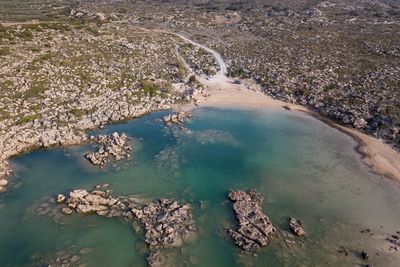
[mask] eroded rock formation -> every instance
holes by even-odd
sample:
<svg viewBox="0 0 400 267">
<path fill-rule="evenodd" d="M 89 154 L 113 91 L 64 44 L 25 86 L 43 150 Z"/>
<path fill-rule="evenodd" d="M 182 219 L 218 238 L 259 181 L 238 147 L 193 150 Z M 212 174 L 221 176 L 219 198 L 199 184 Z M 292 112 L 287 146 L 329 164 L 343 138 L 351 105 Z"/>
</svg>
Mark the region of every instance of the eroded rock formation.
<svg viewBox="0 0 400 267">
<path fill-rule="evenodd" d="M 181 125 L 185 122 L 185 120 L 192 117 L 192 116 L 190 112 L 186 112 L 182 111 L 181 112 L 177 112 L 163 117 L 163 121 L 166 126 L 169 126 L 174 124 Z"/>
<path fill-rule="evenodd" d="M 150 251 L 149 262 L 150 266 L 160 266 L 160 260 L 168 257 L 162 257 L 163 252 L 162 249 L 174 248 L 179 247 L 195 238 L 197 232 L 191 209 L 187 203 L 182 205 L 172 199 L 161 199 L 148 203 L 144 204 L 134 197 L 127 197 L 121 196 L 117 197 L 111 196 L 107 185 L 98 185 L 93 191 L 89 191 L 82 189 L 76 189 L 72 191 L 66 196 L 59 194 L 56 198 L 56 202 L 63 205 L 61 209 L 64 214 L 70 214 L 74 212 L 81 214 L 89 214 L 94 213 L 101 216 L 110 217 L 124 217 L 140 224 L 145 232 L 145 241 L 149 246 Z"/>
<path fill-rule="evenodd" d="M 303 223 L 299 220 L 295 218 L 290 218 L 289 224 L 290 228 L 294 234 L 298 236 L 302 236 L 306 234 L 306 232 L 304 228 Z"/>
<path fill-rule="evenodd" d="M 115 132 L 111 135 L 107 135 L 91 136 L 90 138 L 91 142 L 99 145 L 98 151 L 96 152 L 89 153 L 85 156 L 91 163 L 95 165 L 104 166 L 110 159 L 115 160 L 119 160 L 130 157 L 129 153 L 132 149 L 131 145 L 128 143 L 129 137 L 125 134 L 119 134 Z"/>
<path fill-rule="evenodd" d="M 254 191 L 245 192 L 245 191 L 240 190 L 238 191 L 231 191 L 229 194 L 229 198 L 234 202 L 233 207 L 238 223 L 237 230 L 229 229 L 228 232 L 237 245 L 246 251 L 253 251 L 269 244 L 274 233 L 275 229 L 267 216 L 262 211 L 260 205 L 262 204 L 263 200 L 262 196 L 258 193 Z"/>
</svg>

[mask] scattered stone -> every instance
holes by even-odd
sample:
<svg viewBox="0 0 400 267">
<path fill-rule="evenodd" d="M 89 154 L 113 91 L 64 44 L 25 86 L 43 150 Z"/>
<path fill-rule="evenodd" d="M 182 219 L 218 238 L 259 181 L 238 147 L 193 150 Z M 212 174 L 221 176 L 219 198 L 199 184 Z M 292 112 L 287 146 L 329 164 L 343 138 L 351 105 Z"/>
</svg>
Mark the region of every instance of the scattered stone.
<svg viewBox="0 0 400 267">
<path fill-rule="evenodd" d="M 190 112 L 180 111 L 182 112 L 177 112 L 170 115 L 164 116 L 162 120 L 163 120 L 165 126 L 171 126 L 172 124 L 176 124 L 181 125 L 184 123 L 187 118 L 191 118 L 192 116 Z"/>
<path fill-rule="evenodd" d="M 305 230 L 304 229 L 303 225 L 301 221 L 295 218 L 290 218 L 289 225 L 292 232 L 298 236 L 302 236 L 306 234 Z"/>
<path fill-rule="evenodd" d="M 173 253 L 167 251 L 151 250 L 149 255 L 147 258 L 148 263 L 150 267 L 160 267 L 171 266 L 175 266 L 174 261 L 176 261 L 177 255 Z"/>
<path fill-rule="evenodd" d="M 253 251 L 269 244 L 274 233 L 275 229 L 267 216 L 262 211 L 260 205 L 262 204 L 263 200 L 262 196 L 258 193 L 254 191 L 247 192 L 239 190 L 241 191 L 231 191 L 229 194 L 229 198 L 234 202 L 233 207 L 238 222 L 238 226 L 237 230 L 228 229 L 229 234 L 239 247 L 246 251 Z"/>
<path fill-rule="evenodd" d="M 389 250 L 399 251 L 400 249 L 400 235 L 398 231 L 397 230 L 396 234 L 389 234 L 386 239 L 390 244 L 390 248 Z"/>
<path fill-rule="evenodd" d="M 86 266 L 81 260 L 81 258 L 77 255 L 78 253 L 76 248 L 74 247 L 70 247 L 65 250 L 56 252 L 57 253 L 48 253 L 44 254 L 38 253 L 31 256 L 31 264 L 28 265 L 30 266 L 58 266 L 62 267 L 77 266 Z"/>
<path fill-rule="evenodd" d="M 122 217 L 135 222 L 139 222 L 145 232 L 145 241 L 149 246 L 151 253 L 149 257 L 149 262 L 151 266 L 161 266 L 165 256 L 161 249 L 181 247 L 184 243 L 190 242 L 195 238 L 197 230 L 194 221 L 191 208 L 188 204 L 181 205 L 176 201 L 172 199 L 162 199 L 149 203 L 143 203 L 142 200 L 136 197 L 125 197 L 121 196 L 117 197 L 110 196 L 105 190 L 109 186 L 104 184 L 94 187 L 94 191 L 89 191 L 81 189 L 76 189 L 70 192 L 64 203 L 60 202 L 61 205 L 67 205 L 62 208 L 62 213 L 66 214 L 70 214 L 74 211 L 79 214 L 84 214 L 95 213 L 101 216 L 110 217 Z"/>
<path fill-rule="evenodd" d="M 65 207 L 61 209 L 61 212 L 64 214 L 68 215 L 72 214 L 73 211 L 69 208 L 67 207 Z"/>
<path fill-rule="evenodd" d="M 132 149 L 131 145 L 127 144 L 129 139 L 127 135 L 123 134 L 120 135 L 116 132 L 111 135 L 107 135 L 91 136 L 90 141 L 99 145 L 99 148 L 97 152 L 88 153 L 85 157 L 93 164 L 103 166 L 111 159 L 115 160 L 119 160 L 130 157 L 129 153 Z"/>
</svg>

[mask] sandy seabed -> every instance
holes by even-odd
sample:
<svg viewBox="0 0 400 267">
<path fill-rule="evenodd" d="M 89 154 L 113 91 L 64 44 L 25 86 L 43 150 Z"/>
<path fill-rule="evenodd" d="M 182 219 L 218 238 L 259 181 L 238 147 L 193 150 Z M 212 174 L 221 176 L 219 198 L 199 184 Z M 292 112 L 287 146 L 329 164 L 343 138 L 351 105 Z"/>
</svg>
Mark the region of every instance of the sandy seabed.
<svg viewBox="0 0 400 267">
<path fill-rule="evenodd" d="M 360 132 L 354 129 L 348 128 L 323 117 L 303 106 L 298 105 L 276 100 L 271 97 L 264 94 L 259 90 L 258 85 L 251 81 L 244 81 L 240 84 L 235 84 L 234 80 L 229 78 L 222 74 L 218 74 L 210 80 L 199 78 L 200 82 L 206 86 L 208 94 L 207 96 L 199 96 L 197 105 L 192 104 L 176 107 L 180 110 L 191 110 L 198 107 L 230 107 L 250 109 L 254 109 L 267 107 L 272 108 L 285 108 L 294 112 L 304 112 L 315 117 L 355 139 L 358 143 L 357 151 L 361 154 L 363 161 L 374 173 L 388 177 L 400 182 L 400 153 L 387 144 L 380 140 Z"/>
</svg>

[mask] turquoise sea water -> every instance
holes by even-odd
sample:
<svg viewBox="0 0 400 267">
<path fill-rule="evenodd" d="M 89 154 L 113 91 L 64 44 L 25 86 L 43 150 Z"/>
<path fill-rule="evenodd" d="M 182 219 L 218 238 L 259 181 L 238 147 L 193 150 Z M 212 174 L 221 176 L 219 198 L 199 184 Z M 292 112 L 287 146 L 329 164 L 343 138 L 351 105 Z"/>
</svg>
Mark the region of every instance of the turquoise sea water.
<svg viewBox="0 0 400 267">
<path fill-rule="evenodd" d="M 89 145 L 33 152 L 13 159 L 12 163 L 16 171 L 8 191 L 0 196 L 0 266 L 36 266 L 41 259 L 52 258 L 59 251 L 78 251 L 83 248 L 91 248 L 93 252 L 79 257 L 88 266 L 146 266 L 146 246 L 140 233 L 136 233 L 130 223 L 118 218 L 103 218 L 98 216 L 60 215 L 55 204 L 47 201 L 58 194 L 77 188 L 91 189 L 96 184 L 111 183 L 114 195 L 136 195 L 151 199 L 169 197 L 192 204 L 199 232 L 197 241 L 173 252 L 178 255 L 176 265 L 197 266 L 352 266 L 366 263 L 357 255 L 362 249 L 370 253 L 370 263 L 379 266 L 398 266 L 398 252 L 387 252 L 388 244 L 379 235 L 400 231 L 400 185 L 368 172 L 361 162 L 351 138 L 306 115 L 273 109 L 252 111 L 223 109 L 196 109 L 192 120 L 186 123 L 187 131 L 165 128 L 159 120 L 166 112 L 155 113 L 124 124 L 112 125 L 94 134 L 124 132 L 134 138 L 132 160 L 117 163 L 104 170 L 91 166 L 82 156 L 95 148 Z M 288 217 L 293 216 L 304 221 L 308 234 L 306 238 L 283 237 L 279 234 L 270 246 L 262 249 L 255 255 L 243 254 L 223 231 L 234 223 L 231 204 L 227 199 L 228 189 L 254 189 L 265 197 L 263 209 L 275 226 L 286 234 Z M 365 228 L 370 228 L 370 233 L 360 233 Z M 348 252 L 347 256 L 338 251 L 344 250 Z"/>
</svg>

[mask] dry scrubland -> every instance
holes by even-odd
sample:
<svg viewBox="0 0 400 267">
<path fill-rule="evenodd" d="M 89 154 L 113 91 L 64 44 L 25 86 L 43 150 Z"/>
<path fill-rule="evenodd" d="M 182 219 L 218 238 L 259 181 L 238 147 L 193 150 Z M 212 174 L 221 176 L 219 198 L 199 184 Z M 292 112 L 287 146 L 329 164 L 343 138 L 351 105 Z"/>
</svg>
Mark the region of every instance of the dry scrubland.
<svg viewBox="0 0 400 267">
<path fill-rule="evenodd" d="M 212 55 L 171 34 L 147 31 L 140 28 L 154 28 L 181 33 L 220 52 L 228 64 L 230 77 L 253 78 L 260 85 L 261 91 L 277 99 L 306 106 L 323 115 L 399 147 L 400 142 L 400 11 L 398 2 L 386 0 L 282 1 L 120 1 L 81 1 L 71 2 L 57 1 L 45 2 L 39 1 L 0 1 L 0 21 L 6 22 L 0 28 L 0 157 L 3 161 L 0 174 L 10 173 L 5 160 L 11 156 L 34 147 L 73 144 L 86 140 L 84 130 L 109 122 L 135 117 L 149 111 L 167 108 L 178 102 L 192 101 L 202 87 L 194 80 L 189 80 L 190 74 L 213 75 L 219 69 Z M 13 20 L 27 23 L 18 25 Z"/>
<path fill-rule="evenodd" d="M 400 147 L 400 11 L 398 1 L 375 0 L 367 1 L 362 0 L 350 1 L 343 0 L 323 1 L 304 0 L 300 1 L 248 1 L 222 1 L 165 1 L 161 4 L 156 1 L 136 1 L 132 4 L 122 2 L 114 3 L 112 11 L 129 16 L 135 23 L 150 27 L 163 27 L 172 31 L 183 32 L 189 35 L 194 39 L 219 51 L 227 61 L 231 76 L 253 78 L 262 85 L 262 90 L 267 94 L 277 99 L 304 105 L 338 122 L 384 140 Z M 111 12 L 108 4 L 92 3 L 87 5 L 96 10 Z"/>
<path fill-rule="evenodd" d="M 74 144 L 86 141 L 86 136 L 84 130 L 100 126 L 109 122 L 122 120 L 139 116 L 150 111 L 169 108 L 176 103 L 193 101 L 196 95 L 203 90 L 200 84 L 194 79 L 188 79 L 192 73 L 216 73 L 216 64 L 212 57 L 201 50 L 195 49 L 176 36 L 165 33 L 157 33 L 147 32 L 123 22 L 116 16 L 98 15 L 86 12 L 73 12 L 70 18 L 46 23 L 0 26 L 0 160 L 0 174 L 7 174 L 11 171 L 6 161 L 10 157 L 31 148 Z M 7 183 L 2 180 L 0 190 Z M 189 64 L 193 71 L 187 68 Z"/>
</svg>

